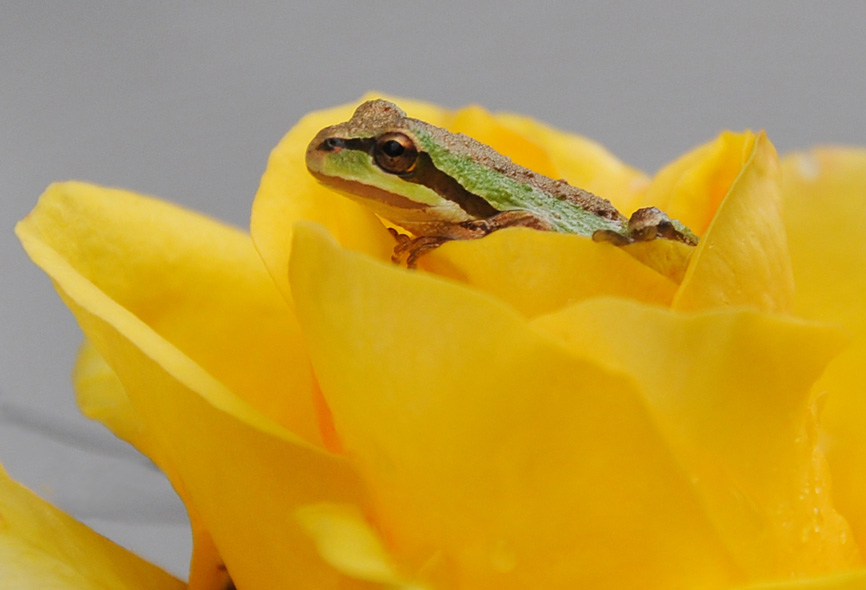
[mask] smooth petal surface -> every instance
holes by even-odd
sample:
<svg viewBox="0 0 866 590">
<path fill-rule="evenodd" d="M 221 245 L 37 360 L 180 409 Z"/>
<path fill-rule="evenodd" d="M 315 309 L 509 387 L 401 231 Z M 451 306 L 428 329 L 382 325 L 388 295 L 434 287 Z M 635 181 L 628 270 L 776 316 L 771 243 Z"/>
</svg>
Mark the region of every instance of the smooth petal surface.
<svg viewBox="0 0 866 590">
<path fill-rule="evenodd" d="M 239 587 L 348 588 L 356 586 L 320 558 L 315 546 L 291 515 L 294 507 L 319 502 L 363 504 L 363 495 L 353 474 L 344 461 L 299 438 L 228 389 L 225 384 L 117 300 L 125 294 L 122 285 L 137 286 L 171 310 L 171 302 L 136 264 L 136 256 L 146 256 L 147 242 L 129 253 L 129 266 L 104 264 L 112 249 L 125 243 L 121 236 L 111 236 L 111 223 L 121 222 L 124 216 L 103 201 L 100 189 L 80 186 L 81 192 L 72 195 L 60 189 L 60 196 L 48 196 L 17 230 L 32 259 L 48 273 L 94 347 L 113 370 L 146 429 L 174 469 L 175 485 L 194 508 L 190 516 L 200 518 Z M 109 191 L 110 198 L 128 206 L 130 199 L 142 209 L 128 222 L 162 235 L 156 240 L 176 246 L 170 250 L 180 261 L 195 256 L 202 243 L 214 246 L 206 251 L 213 258 L 229 246 L 252 248 L 247 240 L 213 245 L 205 234 L 196 236 L 196 253 L 187 250 L 177 235 L 172 241 L 171 226 L 186 235 L 204 232 L 199 218 L 166 205 Z M 211 282 L 217 293 L 231 289 L 231 281 L 245 282 L 243 264 L 227 275 L 227 285 Z M 260 287 L 282 301 L 262 268 Z M 172 274 L 163 269 L 163 289 L 172 286 Z M 219 268 L 228 269 L 237 249 L 233 248 Z M 145 240 L 151 233 L 138 231 L 135 240 Z M 105 277 L 97 268 L 123 275 Z M 279 322 L 279 315 L 256 319 Z M 75 227 L 90 230 L 75 236 Z M 157 219 L 159 211 L 174 211 Z M 279 362 L 291 363 L 291 356 Z M 180 292 L 181 302 L 188 292 Z M 182 317 L 176 323 L 186 325 Z"/>
<path fill-rule="evenodd" d="M 15 482 L 0 467 L 0 579 L 5 590 L 63 589 L 74 590 L 179 590 L 186 588 L 185 584 L 152 564 L 148 563 L 91 530 L 81 523 L 53 507 L 25 488 Z"/>
<path fill-rule="evenodd" d="M 830 366 L 815 388 L 817 393 L 826 395 L 822 420 L 828 457 L 833 472 L 834 496 L 841 512 L 850 520 L 860 546 L 866 548 L 866 401 L 866 276 L 866 175 L 866 149 L 824 148 L 812 152 L 790 155 L 783 160 L 784 219 L 789 237 L 792 261 L 797 284 L 796 310 L 799 315 L 844 326 L 852 339 L 851 345 Z"/>
<path fill-rule="evenodd" d="M 659 428 L 687 473 L 702 504 L 731 555 L 749 579 L 783 579 L 829 572 L 860 563 L 848 526 L 832 506 L 828 477 L 817 443 L 810 391 L 813 383 L 844 341 L 839 332 L 822 326 L 746 311 L 721 311 L 690 316 L 623 300 L 596 299 L 536 320 L 536 327 L 562 340 L 573 351 L 611 369 L 628 374 L 638 382 Z"/>
<path fill-rule="evenodd" d="M 633 298 L 660 305 L 669 305 L 677 289 L 677 284 L 636 260 L 624 250 L 607 244 L 599 244 L 586 237 L 514 228 L 497 232 L 481 240 L 456 241 L 448 243 L 421 259 L 421 265 L 424 269 L 465 283 L 490 294 L 512 305 L 523 314 L 530 317 L 555 310 L 573 302 L 604 295 Z"/>
<path fill-rule="evenodd" d="M 85 416 L 100 422 L 108 428 L 117 436 L 133 445 L 152 460 L 167 477 L 185 503 L 191 523 L 193 551 L 189 575 L 189 585 L 192 590 L 222 589 L 227 587 L 229 579 L 223 560 L 210 534 L 190 498 L 180 473 L 162 447 L 160 441 L 147 427 L 146 421 L 133 406 L 119 378 L 91 342 L 85 340 L 80 349 L 73 375 L 77 403 Z"/>
<path fill-rule="evenodd" d="M 291 287 L 317 375 L 348 456 L 357 463 L 374 495 L 376 522 L 407 576 L 444 587 L 487 588 L 530 588 L 620 587 L 665 588 L 721 587 L 739 574 L 630 380 L 579 358 L 531 329 L 516 312 L 484 294 L 424 274 L 406 271 L 339 248 L 318 228 L 298 223 L 292 252 Z"/>
<path fill-rule="evenodd" d="M 690 264 L 679 290 L 674 299 L 673 308 L 684 311 L 733 306 L 747 306 L 770 312 L 790 312 L 793 308 L 794 286 L 785 230 L 781 217 L 780 172 L 776 150 L 764 134 L 760 133 L 756 138 L 752 149 L 691 258 Z"/>
<path fill-rule="evenodd" d="M 74 182 L 50 185 L 31 214 L 16 229 L 29 253 L 31 242 L 58 253 L 72 270 L 143 322 L 249 404 L 310 442 L 319 442 L 308 362 L 295 320 L 270 279 L 249 237 L 240 231 L 172 205 L 125 191 Z"/>
<path fill-rule="evenodd" d="M 866 570 L 860 570 L 835 574 L 820 577 L 779 582 L 757 584 L 739 587 L 735 590 L 861 590 L 866 587 Z"/>
</svg>

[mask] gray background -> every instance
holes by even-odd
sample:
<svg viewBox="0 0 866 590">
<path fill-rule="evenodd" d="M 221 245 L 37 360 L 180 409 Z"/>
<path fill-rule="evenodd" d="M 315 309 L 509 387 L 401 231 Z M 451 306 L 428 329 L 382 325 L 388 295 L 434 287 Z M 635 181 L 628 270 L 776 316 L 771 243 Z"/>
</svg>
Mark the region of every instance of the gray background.
<svg viewBox="0 0 866 590">
<path fill-rule="evenodd" d="M 77 178 L 154 194 L 246 227 L 250 205 L 270 149 L 304 112 L 352 100 L 370 88 L 455 106 L 475 101 L 492 109 L 519 111 L 599 140 L 628 162 L 650 172 L 724 128 L 765 128 L 781 152 L 821 143 L 866 144 L 866 4 L 785 2 L 663 3 L 569 2 L 306 2 L 300 3 L 42 2 L 6 0 L 0 9 L 0 333 L 0 458 L 15 477 L 99 530 L 183 576 L 190 546 L 184 514 L 166 483 L 143 459 L 76 414 L 69 376 L 80 333 L 45 277 L 27 259 L 12 233 L 13 222 L 27 214 L 46 185 L 55 180 Z"/>
</svg>

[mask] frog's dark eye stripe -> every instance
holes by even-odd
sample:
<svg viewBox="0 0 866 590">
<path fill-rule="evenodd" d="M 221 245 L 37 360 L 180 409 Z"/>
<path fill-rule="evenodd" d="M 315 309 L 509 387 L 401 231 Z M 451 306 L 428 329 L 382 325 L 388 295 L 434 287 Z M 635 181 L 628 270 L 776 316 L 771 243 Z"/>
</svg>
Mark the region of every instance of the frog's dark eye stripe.
<svg viewBox="0 0 866 590">
<path fill-rule="evenodd" d="M 455 203 L 470 215 L 477 218 L 487 218 L 499 212 L 484 198 L 468 191 L 455 179 L 437 168 L 428 154 L 417 150 L 413 141 L 405 134 L 395 132 L 383 134 L 377 138 L 327 138 L 316 148 L 323 151 L 334 151 L 338 149 L 346 149 L 366 152 L 371 156 L 378 167 L 386 173 L 398 175 L 405 181 L 425 186 L 434 191 L 442 197 Z M 402 157 L 408 145 L 396 136 L 407 139 L 412 157 L 401 161 L 402 166 L 411 161 L 402 171 L 393 161 Z M 382 155 L 376 156 L 379 151 Z"/>
</svg>

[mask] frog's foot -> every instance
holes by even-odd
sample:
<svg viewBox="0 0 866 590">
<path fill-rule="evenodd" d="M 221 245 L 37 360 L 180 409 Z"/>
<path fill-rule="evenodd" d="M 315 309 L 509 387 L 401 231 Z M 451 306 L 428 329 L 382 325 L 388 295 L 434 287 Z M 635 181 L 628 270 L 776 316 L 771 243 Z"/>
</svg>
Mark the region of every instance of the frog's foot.
<svg viewBox="0 0 866 590">
<path fill-rule="evenodd" d="M 405 262 L 407 268 L 413 269 L 416 267 L 418 258 L 424 254 L 438 247 L 444 243 L 453 239 L 453 238 L 442 236 L 423 236 L 412 238 L 405 234 L 401 234 L 389 227 L 389 232 L 393 235 L 398 242 L 394 248 L 391 259 L 393 263 L 400 264 Z"/>
</svg>

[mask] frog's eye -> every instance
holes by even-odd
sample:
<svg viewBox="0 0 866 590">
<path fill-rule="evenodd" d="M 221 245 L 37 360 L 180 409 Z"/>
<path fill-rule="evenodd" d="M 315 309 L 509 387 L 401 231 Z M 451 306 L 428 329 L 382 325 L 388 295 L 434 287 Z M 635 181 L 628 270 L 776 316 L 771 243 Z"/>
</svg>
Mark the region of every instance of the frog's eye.
<svg viewBox="0 0 866 590">
<path fill-rule="evenodd" d="M 384 134 L 377 138 L 374 148 L 373 153 L 376 164 L 384 171 L 393 174 L 404 174 L 412 171 L 418 158 L 418 150 L 413 140 L 405 134 L 394 132 Z"/>
</svg>

